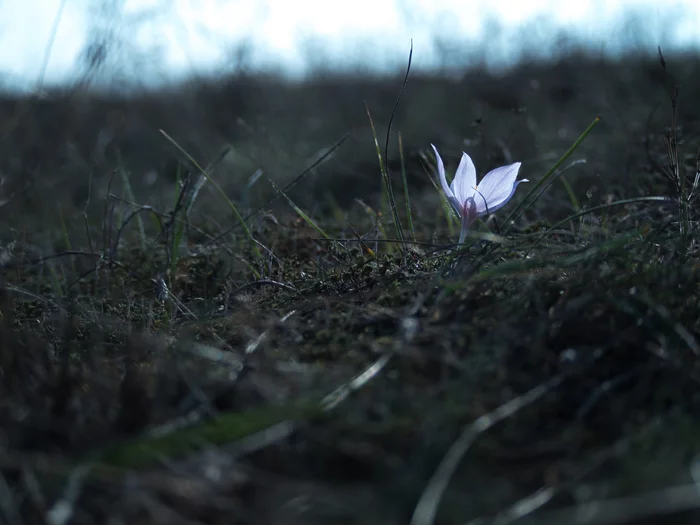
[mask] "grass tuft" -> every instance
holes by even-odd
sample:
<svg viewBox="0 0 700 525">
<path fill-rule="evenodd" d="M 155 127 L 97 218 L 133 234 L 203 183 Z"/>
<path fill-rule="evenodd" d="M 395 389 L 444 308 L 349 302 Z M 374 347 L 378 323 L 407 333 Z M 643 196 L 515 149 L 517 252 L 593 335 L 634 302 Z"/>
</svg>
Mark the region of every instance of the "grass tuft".
<svg viewBox="0 0 700 525">
<path fill-rule="evenodd" d="M 234 203 L 230 200 L 220 185 L 213 180 L 204 168 L 201 167 L 197 161 L 161 128 L 160 133 L 184 155 L 200 172 L 203 177 L 213 186 L 224 201 L 228 206 L 235 218 L 241 226 L 250 244 L 252 250 L 256 258 L 259 260 L 263 257 L 254 239 L 250 230 Z M 256 271 L 256 278 L 261 277 Z"/>
</svg>

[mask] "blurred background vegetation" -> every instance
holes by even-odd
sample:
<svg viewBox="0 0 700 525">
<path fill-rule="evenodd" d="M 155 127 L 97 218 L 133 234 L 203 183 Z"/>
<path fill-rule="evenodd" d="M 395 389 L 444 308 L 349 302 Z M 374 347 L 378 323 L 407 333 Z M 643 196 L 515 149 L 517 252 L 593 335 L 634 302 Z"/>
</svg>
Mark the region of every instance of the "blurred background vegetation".
<svg viewBox="0 0 700 525">
<path fill-rule="evenodd" d="M 212 66 L 167 72 L 170 32 L 186 35 L 186 20 L 178 20 L 177 4 L 100 0 L 87 5 L 82 29 L 85 37 L 69 80 L 50 82 L 46 72 L 61 53 L 61 28 L 72 6 L 64 1 L 57 3 L 58 13 L 44 12 L 51 24 L 43 56 L 35 57 L 40 71 L 37 87 L 28 92 L 10 83 L 0 98 L 0 167 L 3 220 L 9 225 L 37 230 L 56 221 L 59 203 L 67 224 L 81 220 L 86 203 L 98 210 L 113 169 L 125 169 L 139 203 L 162 207 L 173 199 L 177 169 L 191 169 L 184 157 L 158 131 L 164 130 L 203 166 L 219 158 L 215 177 L 231 198 L 252 209 L 272 195 L 270 179 L 281 186 L 319 158 L 348 132 L 351 137 L 291 195 L 303 208 L 321 211 L 337 204 L 346 209 L 359 197 L 377 205 L 379 174 L 365 103 L 372 113 L 379 136 L 383 138 L 405 69 L 410 43 L 408 39 L 367 50 L 363 43 L 373 39 L 341 41 L 340 50 L 309 32 L 296 45 L 304 57 L 304 72 L 259 59 L 250 37 L 220 43 L 222 59 Z M 412 75 L 395 117 L 394 129 L 402 134 L 411 185 L 418 201 L 437 202 L 419 155 L 431 141 L 454 160 L 466 149 L 480 169 L 519 159 L 530 178 L 544 172 L 596 115 L 602 118 L 595 143 L 584 144 L 569 176 L 578 195 L 596 204 L 621 194 L 618 183 L 637 177 L 640 194 L 646 192 L 649 150 L 645 140 L 668 124 L 667 111 L 656 111 L 668 98 L 664 76 L 657 59 L 657 43 L 669 44 L 665 51 L 682 90 L 680 109 L 684 126 L 692 130 L 700 111 L 691 98 L 698 85 L 697 53 L 692 43 L 678 44 L 677 35 L 698 13 L 680 3 L 663 8 L 633 3 L 613 20 L 598 20 L 598 32 L 591 33 L 590 26 L 558 25 L 544 14 L 510 26 L 486 16 L 477 38 L 458 34 L 465 6 L 454 6 L 462 13 L 446 26 L 444 5 L 434 28 L 422 28 L 415 43 Z M 395 12 L 410 30 L 419 27 L 429 8 L 402 4 Z M 543 207 L 555 218 L 569 213 L 556 191 L 548 195 L 553 204 Z M 194 3 L 191 7 L 213 11 L 231 2 Z M 390 149 L 389 167 L 399 168 L 396 136 Z M 262 16 L 272 17 L 277 4 L 270 2 Z M 376 25 L 371 12 L 365 14 L 370 28 Z M 390 54 L 398 45 L 404 55 Z M 652 139 L 652 152 L 661 143 Z M 396 20 L 384 20 L 392 28 Z"/>
</svg>

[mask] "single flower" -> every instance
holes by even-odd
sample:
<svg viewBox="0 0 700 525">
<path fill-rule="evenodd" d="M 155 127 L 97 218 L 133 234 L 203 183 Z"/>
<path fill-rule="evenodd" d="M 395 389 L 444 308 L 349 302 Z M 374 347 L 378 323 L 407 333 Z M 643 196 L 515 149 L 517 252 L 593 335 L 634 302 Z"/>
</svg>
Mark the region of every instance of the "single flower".
<svg viewBox="0 0 700 525">
<path fill-rule="evenodd" d="M 494 169 L 485 175 L 479 184 L 477 184 L 476 170 L 471 158 L 464 152 L 451 185 L 448 186 L 443 162 L 435 146 L 431 144 L 435 152 L 441 185 L 446 196 L 461 218 L 461 231 L 459 243 L 463 243 L 470 227 L 477 218 L 492 213 L 506 204 L 512 197 L 519 183 L 528 182 L 527 178 L 515 181 L 521 164 L 520 162 Z"/>
</svg>

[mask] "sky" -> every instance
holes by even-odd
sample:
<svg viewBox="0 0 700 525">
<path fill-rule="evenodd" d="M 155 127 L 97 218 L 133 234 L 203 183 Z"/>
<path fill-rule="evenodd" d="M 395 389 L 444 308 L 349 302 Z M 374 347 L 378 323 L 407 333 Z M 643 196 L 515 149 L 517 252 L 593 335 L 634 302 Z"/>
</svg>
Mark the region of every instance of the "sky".
<svg viewBox="0 0 700 525">
<path fill-rule="evenodd" d="M 34 89 L 38 83 L 56 84 L 73 82 L 85 72 L 85 52 L 92 36 L 110 34 L 119 45 L 107 69 L 119 71 L 131 83 L 159 83 L 193 72 L 214 74 L 244 66 L 257 70 L 273 69 L 298 78 L 320 65 L 330 68 L 357 67 L 380 72 L 404 69 L 411 41 L 414 47 L 413 68 L 431 70 L 463 65 L 468 60 L 482 59 L 490 68 L 510 65 L 525 54 L 547 57 L 563 46 L 556 38 L 557 32 L 565 31 L 573 38 L 585 42 L 595 53 L 616 56 L 629 47 L 654 54 L 659 43 L 666 52 L 676 48 L 700 48 L 700 1 L 580 0 L 574 2 L 531 0 L 519 4 L 510 0 L 334 0 L 21 0 L 0 0 L 0 84 L 19 89 Z M 100 11 L 101 5 L 117 6 L 111 11 Z"/>
</svg>

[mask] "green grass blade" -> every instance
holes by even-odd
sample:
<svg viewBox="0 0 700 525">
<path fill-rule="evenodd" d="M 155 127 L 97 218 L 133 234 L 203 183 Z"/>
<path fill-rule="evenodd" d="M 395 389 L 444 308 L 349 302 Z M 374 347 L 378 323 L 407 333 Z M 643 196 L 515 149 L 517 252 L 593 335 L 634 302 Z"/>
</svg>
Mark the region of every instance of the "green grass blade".
<svg viewBox="0 0 700 525">
<path fill-rule="evenodd" d="M 121 156 L 119 153 L 119 165 L 117 169 L 123 184 L 127 197 L 130 202 L 135 203 L 136 201 L 130 181 L 127 173 L 123 166 Z M 136 217 L 137 225 L 139 230 L 140 240 L 140 246 L 143 251 L 146 251 L 147 244 L 144 223 L 139 213 Z"/>
<path fill-rule="evenodd" d="M 298 215 L 311 227 L 318 233 L 323 237 L 327 239 L 331 239 L 331 237 L 319 226 L 307 215 L 294 203 L 272 180 L 271 183 L 275 190 L 283 196 Z"/>
<path fill-rule="evenodd" d="M 576 212 L 580 211 L 581 207 L 579 202 L 574 192 L 572 187 L 565 177 L 561 176 L 559 179 L 564 187 L 566 192 L 573 207 Z"/>
<path fill-rule="evenodd" d="M 491 279 L 525 274 L 534 271 L 558 270 L 571 267 L 610 253 L 623 249 L 632 241 L 636 240 L 646 230 L 640 230 L 620 235 L 593 247 L 568 256 L 556 258 L 545 256 L 529 259 L 508 260 L 493 267 L 484 270 L 470 278 L 468 282 L 479 282 Z M 466 283 L 449 282 L 444 285 L 456 290 Z"/>
<path fill-rule="evenodd" d="M 158 462 L 164 458 L 176 458 L 195 451 L 206 445 L 222 445 L 234 443 L 286 421 L 301 421 L 318 416 L 323 412 L 317 403 L 293 402 L 283 406 L 261 407 L 252 408 L 240 413 L 223 413 L 198 426 L 187 427 L 168 434 L 139 437 L 127 442 L 107 446 L 91 459 L 100 464 L 133 469 L 143 468 Z"/>
<path fill-rule="evenodd" d="M 367 204 L 360 199 L 356 199 L 356 201 L 363 209 L 367 215 L 374 219 L 377 231 L 382 239 L 389 239 L 385 229 L 382 221 L 382 217 L 373 209 Z"/>
<path fill-rule="evenodd" d="M 408 188 L 404 154 L 402 135 L 400 131 L 398 135 L 399 152 L 400 156 L 402 180 L 406 210 L 407 219 L 411 236 L 411 240 L 415 242 L 416 240 L 411 208 L 410 199 Z"/>
<path fill-rule="evenodd" d="M 504 231 L 507 231 L 510 227 L 537 199 L 530 199 L 554 174 L 557 169 L 567 160 L 586 138 L 602 118 L 596 117 L 592 122 L 567 151 L 547 172 L 540 180 L 536 182 L 528 193 L 516 206 L 504 220 Z"/>
<path fill-rule="evenodd" d="M 173 219 L 173 225 L 175 229 L 173 236 L 171 247 L 170 262 L 171 275 L 173 273 L 177 265 L 180 246 L 184 235 L 185 221 L 177 221 L 177 215 Z M 182 182 L 181 173 L 181 165 L 178 163 L 176 175 L 176 192 L 173 207 L 174 211 L 181 197 L 180 196 L 182 191 L 181 180 Z"/>
<path fill-rule="evenodd" d="M 59 203 L 58 207 L 59 217 L 60 221 L 63 240 L 66 250 L 71 251 L 73 250 L 72 245 L 70 239 L 60 203 Z M 71 257 L 71 264 L 73 272 L 76 273 L 75 261 L 73 257 Z"/>
<path fill-rule="evenodd" d="M 376 132 L 369 108 L 365 102 L 367 114 L 369 119 L 373 137 L 379 161 L 381 174 L 383 179 L 387 197 L 389 201 L 389 205 L 393 221 L 395 226 L 397 237 L 400 241 L 404 242 L 404 236 L 394 196 L 390 178 L 388 173 L 388 169 L 382 157 L 381 151 Z M 402 249 L 406 248 L 401 244 Z"/>
<path fill-rule="evenodd" d="M 184 155 L 188 159 L 213 186 L 228 205 L 235 218 L 241 225 L 255 255 L 258 260 L 262 260 L 262 255 L 254 239 L 250 230 L 233 202 L 228 197 L 224 191 L 217 182 L 213 180 L 204 168 L 183 148 L 171 137 L 165 131 L 160 129 L 160 133 Z"/>
<path fill-rule="evenodd" d="M 568 222 L 588 214 L 605 209 L 617 206 L 640 202 L 647 202 L 651 201 L 662 202 L 669 202 L 674 203 L 673 199 L 661 196 L 651 196 L 647 197 L 643 197 L 620 200 L 589 208 L 572 215 L 554 224 L 541 234 L 541 237 L 546 236 L 560 226 Z"/>
</svg>

